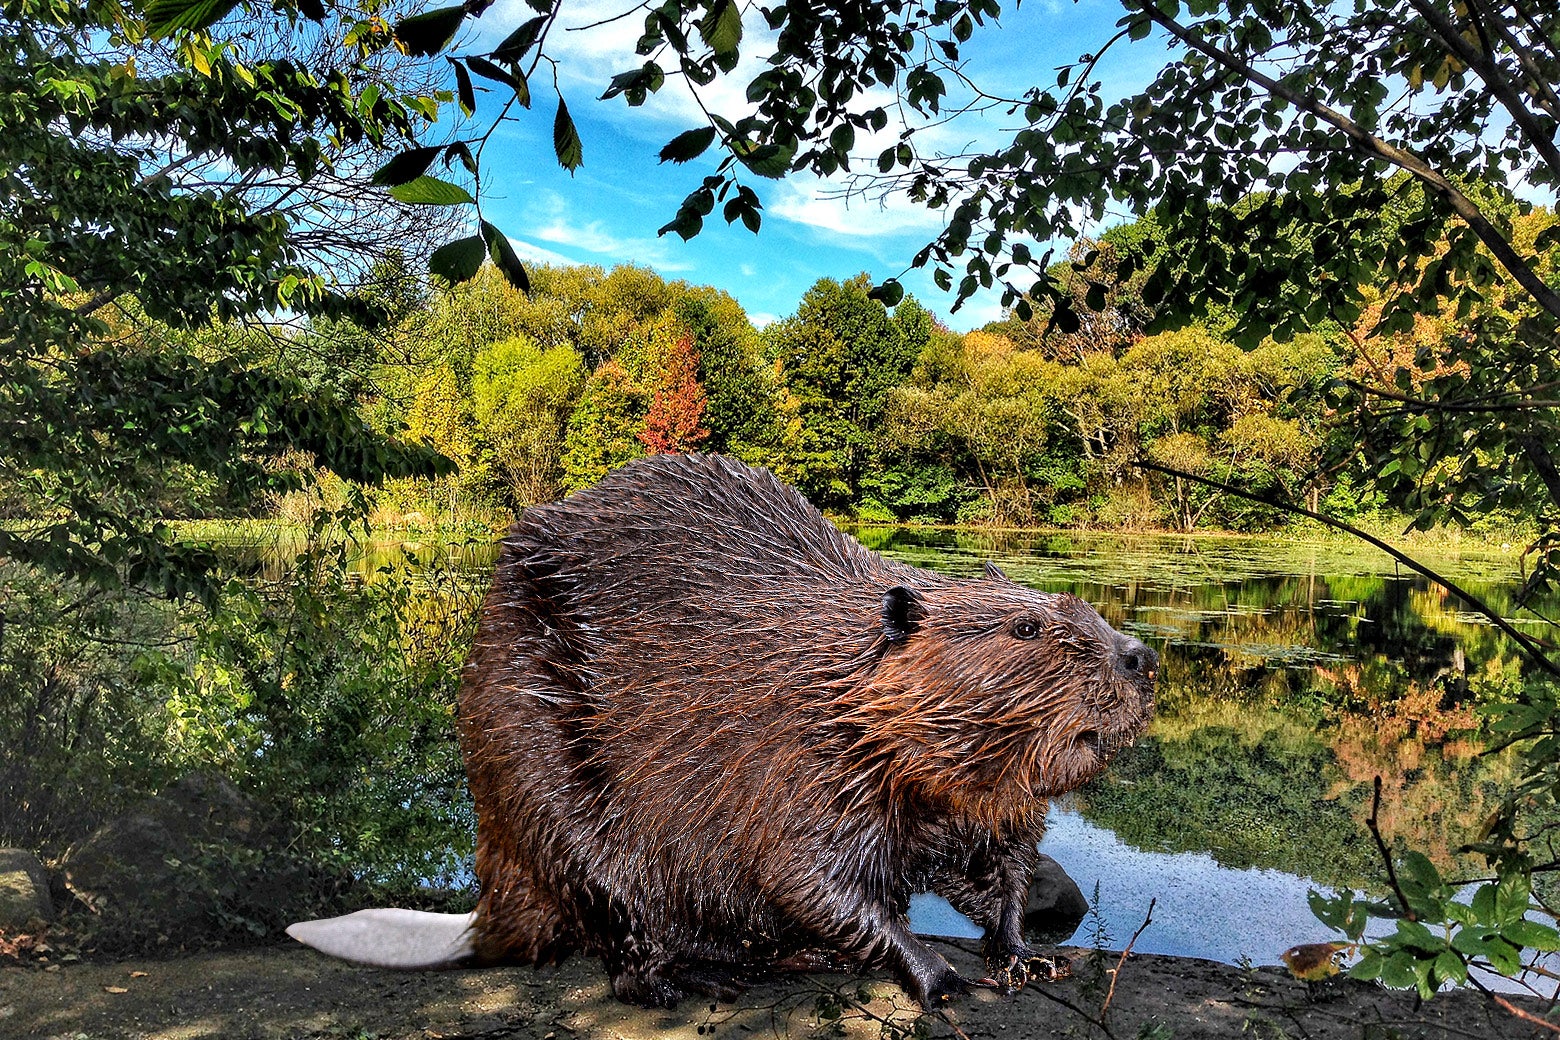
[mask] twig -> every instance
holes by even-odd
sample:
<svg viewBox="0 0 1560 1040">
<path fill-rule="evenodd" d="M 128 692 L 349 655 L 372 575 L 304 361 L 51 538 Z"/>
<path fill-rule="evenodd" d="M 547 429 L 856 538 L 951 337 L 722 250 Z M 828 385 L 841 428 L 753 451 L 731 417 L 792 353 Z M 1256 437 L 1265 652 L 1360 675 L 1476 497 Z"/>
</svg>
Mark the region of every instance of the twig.
<svg viewBox="0 0 1560 1040">
<path fill-rule="evenodd" d="M 1106 996 L 1100 1008 L 1099 1017 L 1103 1020 L 1113 999 L 1115 988 L 1125 963 L 1136 941 L 1151 923 L 1153 910 L 1158 898 L 1154 896 L 1151 900 L 1144 920 L 1134 933 L 1119 957 L 1116 967 L 1112 973 L 1111 980 Z"/>
<path fill-rule="evenodd" d="M 1384 862 L 1389 882 L 1404 912 L 1405 918 L 1410 921 L 1417 921 L 1417 916 L 1411 907 L 1398 881 L 1391 854 L 1381 834 L 1378 823 L 1378 815 L 1382 790 L 1382 778 L 1378 774 L 1373 780 L 1373 796 L 1371 812 L 1366 822 Z"/>
<path fill-rule="evenodd" d="M 937 1015 L 942 1022 L 949 1027 L 960 1040 L 971 1040 L 968 1034 L 961 1029 L 951 1017 L 947 1009 L 938 1009 Z"/>
<path fill-rule="evenodd" d="M 1514 1016 L 1522 1020 L 1527 1021 L 1555 1033 L 1560 1034 L 1560 1025 L 1518 1007 L 1505 998 L 1491 991 L 1490 995 L 1495 1003 Z"/>
<path fill-rule="evenodd" d="M 1100 1029 L 1109 1040 L 1114 1040 L 1114 1034 L 1104 1022 L 1092 1016 L 1086 1011 L 1070 1001 L 1051 992 L 1047 988 L 1030 986 L 1024 991 L 1037 993 L 1042 997 L 1062 1006 L 1077 1015 L 1083 1020 Z"/>
<path fill-rule="evenodd" d="M 1528 1022 L 1560 1035 L 1560 1023 L 1553 1022 L 1519 1007 L 1504 997 L 1482 984 L 1476 979 L 1470 979 L 1471 984 L 1504 1010 L 1518 1019 Z"/>
</svg>

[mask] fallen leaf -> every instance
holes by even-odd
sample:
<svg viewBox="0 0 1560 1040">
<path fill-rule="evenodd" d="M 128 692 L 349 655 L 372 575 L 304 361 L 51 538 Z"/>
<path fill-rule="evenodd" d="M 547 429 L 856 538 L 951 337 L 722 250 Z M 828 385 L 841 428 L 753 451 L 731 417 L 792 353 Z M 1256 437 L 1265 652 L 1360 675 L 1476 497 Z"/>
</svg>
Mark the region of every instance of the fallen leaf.
<svg viewBox="0 0 1560 1040">
<path fill-rule="evenodd" d="M 148 972 L 136 970 L 129 973 L 129 977 L 135 978 L 148 977 Z"/>
<path fill-rule="evenodd" d="M 1280 954 L 1280 958 L 1295 978 L 1308 982 L 1316 982 L 1340 973 L 1339 957 L 1349 948 L 1348 944 L 1331 942 L 1296 945 Z"/>
<path fill-rule="evenodd" d="M 113 994 L 123 994 L 128 992 L 128 989 L 124 987 L 114 986 L 104 986 L 103 988 L 105 992 Z"/>
</svg>

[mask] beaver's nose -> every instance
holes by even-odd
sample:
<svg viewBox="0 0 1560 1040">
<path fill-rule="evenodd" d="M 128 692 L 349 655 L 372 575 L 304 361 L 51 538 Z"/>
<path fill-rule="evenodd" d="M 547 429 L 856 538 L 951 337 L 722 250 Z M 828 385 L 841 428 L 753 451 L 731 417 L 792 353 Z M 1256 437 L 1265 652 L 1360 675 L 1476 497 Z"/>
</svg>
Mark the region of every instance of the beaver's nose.
<svg viewBox="0 0 1560 1040">
<path fill-rule="evenodd" d="M 1140 641 L 1129 636 L 1118 634 L 1115 656 L 1115 664 L 1118 671 L 1122 676 L 1130 680 L 1155 680 L 1159 668 L 1159 658 L 1155 651 Z"/>
</svg>

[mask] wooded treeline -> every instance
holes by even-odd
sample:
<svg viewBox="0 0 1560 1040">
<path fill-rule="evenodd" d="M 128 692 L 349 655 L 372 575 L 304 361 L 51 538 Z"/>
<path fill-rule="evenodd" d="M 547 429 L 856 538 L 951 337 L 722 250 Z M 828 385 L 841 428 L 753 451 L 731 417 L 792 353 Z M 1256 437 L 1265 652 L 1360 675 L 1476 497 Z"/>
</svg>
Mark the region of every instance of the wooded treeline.
<svg viewBox="0 0 1560 1040">
<path fill-rule="evenodd" d="M 1086 321 L 1064 331 L 1047 311 L 1023 320 L 1014 315 L 967 334 L 951 333 L 911 296 L 890 310 L 871 297 L 868 277 L 818 281 L 791 315 L 758 330 L 730 294 L 633 267 L 533 268 L 531 295 L 518 292 L 494 268 L 454 288 L 386 266 L 379 272 L 401 315 L 390 331 L 370 335 L 344 322 L 323 322 L 279 349 L 284 364 L 354 354 L 366 375 L 351 389 L 364 415 L 382 432 L 426 443 L 454 463 L 447 475 L 390 480 L 367 491 L 377 525 L 415 527 L 501 521 L 513 511 L 590 485 L 615 466 L 655 451 L 719 451 L 771 469 L 831 514 L 861 521 L 1179 529 L 1269 530 L 1292 519 L 1278 510 L 1138 466 L 1144 460 L 1352 519 L 1387 504 L 1360 472 L 1357 416 L 1341 425 L 1331 390 L 1359 380 L 1414 384 L 1434 374 L 1414 367 L 1467 328 L 1453 313 L 1420 319 L 1411 333 L 1376 335 L 1373 314 L 1350 329 L 1324 317 L 1285 343 L 1268 338 L 1248 348 L 1233 342 L 1229 315 L 1212 306 L 1200 321 L 1154 333 L 1154 311 L 1142 297 L 1143 272 L 1119 276 L 1116 243 L 1158 234 L 1150 217 L 1080 245 L 1052 273 L 1074 283 Z M 270 500 L 283 514 L 302 519 L 322 502 L 317 491 Z M 1514 218 L 1522 235 L 1534 238 L 1555 219 L 1540 209 Z M 1485 525 L 1521 524 L 1520 509 L 1482 515 Z M 325 502 L 341 498 L 343 483 L 324 474 Z M 1097 295 L 1105 304 L 1098 312 L 1081 305 Z"/>
</svg>

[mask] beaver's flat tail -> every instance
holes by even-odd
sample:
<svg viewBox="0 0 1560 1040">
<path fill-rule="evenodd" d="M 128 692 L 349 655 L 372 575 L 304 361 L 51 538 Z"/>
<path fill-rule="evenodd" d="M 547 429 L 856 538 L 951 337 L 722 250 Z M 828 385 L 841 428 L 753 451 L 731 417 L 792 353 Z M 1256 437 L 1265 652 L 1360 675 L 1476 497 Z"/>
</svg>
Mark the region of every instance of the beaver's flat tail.
<svg viewBox="0 0 1560 1040">
<path fill-rule="evenodd" d="M 370 966 L 398 969 L 423 969 L 454 966 L 471 958 L 475 952 L 473 927 L 477 914 L 442 914 L 394 908 L 375 908 L 338 917 L 294 923 L 285 930 L 293 938 L 331 956 Z"/>
</svg>

